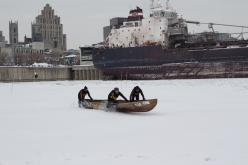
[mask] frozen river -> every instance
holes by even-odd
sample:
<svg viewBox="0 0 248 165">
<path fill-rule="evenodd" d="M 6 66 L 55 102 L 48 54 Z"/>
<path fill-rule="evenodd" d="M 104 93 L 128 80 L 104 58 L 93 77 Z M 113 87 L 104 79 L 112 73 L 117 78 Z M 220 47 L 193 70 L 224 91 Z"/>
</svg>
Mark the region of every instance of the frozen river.
<svg viewBox="0 0 248 165">
<path fill-rule="evenodd" d="M 119 165 L 216 165 L 248 165 L 248 79 L 217 79 L 215 80 L 183 80 L 161 81 L 83 81 L 47 82 L 19 83 L 0 83 L 0 165 Z M 142 88 L 146 98 L 158 98 L 158 106 L 150 113 L 132 114 L 79 109 L 77 105 L 77 92 L 87 84 L 93 98 L 98 99 L 106 99 L 109 92 L 115 87 L 119 87 L 123 94 L 128 97 L 133 87 L 138 85 Z"/>
</svg>

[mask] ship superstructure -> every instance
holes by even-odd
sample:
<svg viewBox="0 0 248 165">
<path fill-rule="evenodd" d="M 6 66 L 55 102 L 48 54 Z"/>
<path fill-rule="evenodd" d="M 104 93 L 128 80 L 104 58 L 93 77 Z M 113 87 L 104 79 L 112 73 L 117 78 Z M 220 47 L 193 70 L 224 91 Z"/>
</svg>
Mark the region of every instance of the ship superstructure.
<svg viewBox="0 0 248 165">
<path fill-rule="evenodd" d="M 170 5 L 168 0 L 166 6 L 162 4 L 161 0 L 151 0 L 151 7 L 150 5 L 151 12 L 148 18 L 144 18 L 143 14 L 143 10 L 138 7 L 135 9 L 130 11 L 129 15 L 126 21 L 119 28 L 113 27 L 109 34 L 109 35 L 106 41 L 107 46 L 111 48 L 120 47 L 133 47 L 151 45 L 161 45 L 165 47 L 169 47 L 169 38 L 172 36 L 174 41 L 184 41 L 187 34 L 187 26 L 183 19 L 178 17 L 178 15 L 174 9 Z"/>
</svg>

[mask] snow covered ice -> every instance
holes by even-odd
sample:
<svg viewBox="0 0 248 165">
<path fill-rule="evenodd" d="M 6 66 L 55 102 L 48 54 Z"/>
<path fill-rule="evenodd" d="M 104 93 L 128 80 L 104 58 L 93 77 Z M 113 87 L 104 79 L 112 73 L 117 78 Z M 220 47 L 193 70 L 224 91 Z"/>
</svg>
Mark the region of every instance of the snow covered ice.
<svg viewBox="0 0 248 165">
<path fill-rule="evenodd" d="M 217 79 L 215 80 L 183 80 L 161 81 L 76 81 L 54 82 L 8 83 L 0 83 L 0 165 L 7 165 L 124 165 L 240 165 L 248 165 L 248 79 Z M 152 98 L 158 98 L 158 105 L 152 112 L 137 114 L 131 114 L 79 109 L 77 103 L 77 92 L 87 84 L 93 98 L 98 99 L 106 99 L 111 89 L 117 86 L 128 97 L 133 87 L 138 85 L 142 88 L 147 99 Z"/>
</svg>

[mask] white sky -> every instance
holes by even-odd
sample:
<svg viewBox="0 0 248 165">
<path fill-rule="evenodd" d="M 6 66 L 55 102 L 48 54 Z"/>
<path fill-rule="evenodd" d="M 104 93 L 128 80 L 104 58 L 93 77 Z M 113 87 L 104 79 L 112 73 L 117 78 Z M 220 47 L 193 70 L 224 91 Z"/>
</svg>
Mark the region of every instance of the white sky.
<svg viewBox="0 0 248 165">
<path fill-rule="evenodd" d="M 29 37 L 31 36 L 31 23 L 44 7 L 47 2 L 54 8 L 57 15 L 61 17 L 62 24 L 64 25 L 64 32 L 67 36 L 68 48 L 77 48 L 81 45 L 96 43 L 103 40 L 102 27 L 109 24 L 109 19 L 113 17 L 120 16 L 126 17 L 130 9 L 135 7 L 137 5 L 144 9 L 145 16 L 149 14 L 149 0 L 87 0 L 42 0 L 0 0 L 0 30 L 2 30 L 7 40 L 8 40 L 8 24 L 9 20 L 19 20 L 19 40 L 22 41 L 25 34 Z M 185 1 L 179 0 L 171 0 L 172 5 L 185 19 L 206 22 L 211 22 L 241 25 L 248 25 L 247 15 L 248 17 L 248 0 L 189 0 Z M 241 29 L 234 29 L 223 27 L 216 27 L 216 30 L 225 32 L 234 31 L 241 32 Z M 200 30 L 208 30 L 207 26 L 200 28 L 194 25 L 195 26 L 189 26 L 191 32 L 196 32 Z"/>
</svg>

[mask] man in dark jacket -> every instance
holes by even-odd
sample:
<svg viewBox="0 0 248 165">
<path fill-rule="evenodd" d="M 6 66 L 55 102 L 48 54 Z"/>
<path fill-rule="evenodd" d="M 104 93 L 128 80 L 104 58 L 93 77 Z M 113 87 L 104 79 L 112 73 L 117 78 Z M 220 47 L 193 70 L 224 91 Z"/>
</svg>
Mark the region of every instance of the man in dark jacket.
<svg viewBox="0 0 248 165">
<path fill-rule="evenodd" d="M 119 88 L 113 88 L 115 89 L 111 91 L 108 96 L 108 101 L 112 102 L 116 102 L 118 97 L 121 96 L 125 101 L 129 101 L 128 100 L 119 90 Z"/>
<path fill-rule="evenodd" d="M 140 93 L 143 98 L 144 101 L 145 99 L 143 92 L 140 88 L 141 87 L 137 86 L 135 87 L 134 88 L 131 93 L 130 96 L 130 101 L 139 101 L 139 94 L 140 96 Z"/>
<path fill-rule="evenodd" d="M 91 100 L 93 100 L 93 99 L 90 94 L 88 90 L 87 86 L 85 86 L 84 89 L 81 89 L 78 94 L 78 101 L 81 102 L 85 100 L 86 95 L 88 95 Z"/>
</svg>

